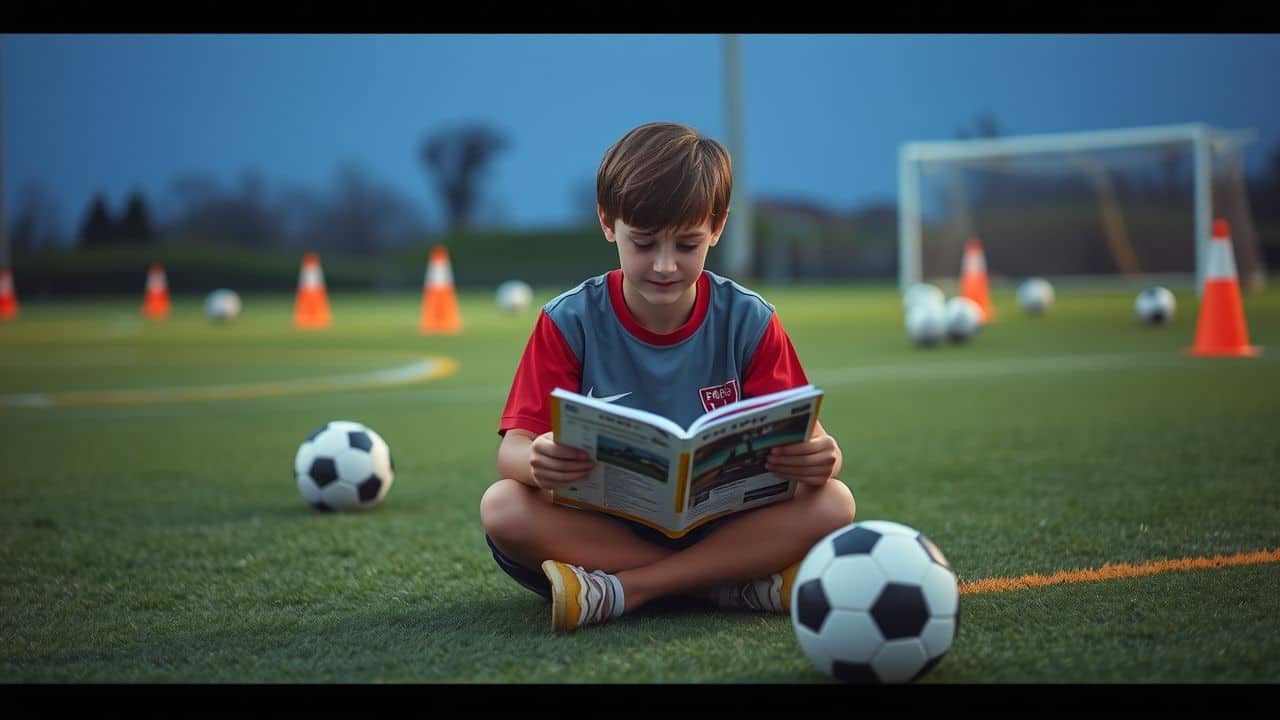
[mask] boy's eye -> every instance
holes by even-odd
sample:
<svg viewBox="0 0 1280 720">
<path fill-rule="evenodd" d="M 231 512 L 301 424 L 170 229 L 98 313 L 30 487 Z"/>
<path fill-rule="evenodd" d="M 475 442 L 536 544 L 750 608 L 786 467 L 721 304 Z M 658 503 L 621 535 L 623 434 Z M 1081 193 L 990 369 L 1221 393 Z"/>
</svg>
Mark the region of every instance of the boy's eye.
<svg viewBox="0 0 1280 720">
<path fill-rule="evenodd" d="M 633 240 L 633 245 L 638 249 L 645 250 L 653 247 L 654 243 L 650 241 Z"/>
<path fill-rule="evenodd" d="M 678 246 L 678 250 L 682 252 L 692 252 L 697 250 L 700 246 L 700 244 L 682 244 Z"/>
</svg>

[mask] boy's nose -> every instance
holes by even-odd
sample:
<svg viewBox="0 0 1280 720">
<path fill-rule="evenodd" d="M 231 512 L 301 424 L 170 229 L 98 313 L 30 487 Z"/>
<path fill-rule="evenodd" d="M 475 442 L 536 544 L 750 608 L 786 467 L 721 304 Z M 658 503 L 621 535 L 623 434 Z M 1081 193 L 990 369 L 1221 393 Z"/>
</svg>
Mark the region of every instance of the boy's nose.
<svg viewBox="0 0 1280 720">
<path fill-rule="evenodd" d="M 660 250 L 656 255 L 654 261 L 654 271 L 659 273 L 674 272 L 677 268 L 674 253 L 669 250 Z"/>
</svg>

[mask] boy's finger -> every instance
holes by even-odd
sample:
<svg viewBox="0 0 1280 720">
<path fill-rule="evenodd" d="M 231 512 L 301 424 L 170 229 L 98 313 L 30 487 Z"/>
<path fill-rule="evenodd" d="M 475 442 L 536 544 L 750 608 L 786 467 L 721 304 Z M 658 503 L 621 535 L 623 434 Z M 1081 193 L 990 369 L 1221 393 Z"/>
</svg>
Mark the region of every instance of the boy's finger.
<svg viewBox="0 0 1280 720">
<path fill-rule="evenodd" d="M 773 469 L 801 470 L 809 468 L 829 468 L 834 466 L 834 460 L 829 458 L 808 456 L 796 457 L 787 457 L 771 458 L 766 461 L 766 467 Z"/>
<path fill-rule="evenodd" d="M 805 442 L 778 446 L 771 449 L 770 454 L 771 457 L 785 456 L 800 456 L 813 454 L 824 451 L 822 447 L 810 443 Z"/>
<path fill-rule="evenodd" d="M 590 455 L 586 451 L 565 446 L 555 446 L 556 449 L 546 452 L 546 456 L 565 461 L 580 460 L 586 460 L 590 459 Z"/>
<path fill-rule="evenodd" d="M 553 464 L 555 468 L 563 472 L 580 472 L 590 470 L 594 463 L 591 461 L 586 461 L 575 459 L 570 460 L 560 460 Z"/>
</svg>

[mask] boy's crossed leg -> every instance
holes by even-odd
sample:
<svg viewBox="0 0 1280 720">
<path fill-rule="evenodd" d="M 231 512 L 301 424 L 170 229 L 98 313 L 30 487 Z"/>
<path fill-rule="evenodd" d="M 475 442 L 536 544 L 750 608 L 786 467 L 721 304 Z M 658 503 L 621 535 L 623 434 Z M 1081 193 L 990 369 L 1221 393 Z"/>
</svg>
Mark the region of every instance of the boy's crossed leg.
<svg viewBox="0 0 1280 720">
<path fill-rule="evenodd" d="M 716 606 L 784 612 L 789 609 L 790 584 L 798 565 L 813 544 L 830 532 L 852 522 L 855 509 L 851 492 L 836 478 L 817 488 L 800 484 L 793 499 L 731 516 L 726 520 L 686 536 L 687 547 L 666 547 L 638 536 L 628 525 L 602 514 L 552 504 L 550 494 L 508 479 L 493 483 L 481 501 L 482 522 L 499 564 L 522 584 L 553 599 L 553 628 L 570 630 L 584 624 L 604 621 L 657 599 L 679 595 L 700 597 Z M 527 577 L 541 567 L 546 583 Z"/>
</svg>

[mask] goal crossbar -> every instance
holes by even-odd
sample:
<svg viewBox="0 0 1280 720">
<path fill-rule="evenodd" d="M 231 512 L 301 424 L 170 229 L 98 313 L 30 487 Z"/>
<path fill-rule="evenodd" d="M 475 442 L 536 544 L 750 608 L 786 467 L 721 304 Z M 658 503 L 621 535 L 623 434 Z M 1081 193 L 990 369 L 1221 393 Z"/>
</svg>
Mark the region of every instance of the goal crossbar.
<svg viewBox="0 0 1280 720">
<path fill-rule="evenodd" d="M 921 163 L 932 161 L 959 161 L 1030 155 L 1041 153 L 1065 153 L 1186 142 L 1192 146 L 1196 277 L 1197 292 L 1202 287 L 1207 263 L 1213 217 L 1212 198 L 1212 154 L 1234 151 L 1256 140 L 1256 129 L 1228 130 L 1215 128 L 1203 123 L 1186 124 L 1115 129 L 1097 131 L 1016 136 L 964 140 L 903 143 L 899 149 L 899 280 L 902 290 L 922 279 L 921 253 L 922 227 L 920 184 Z"/>
</svg>

